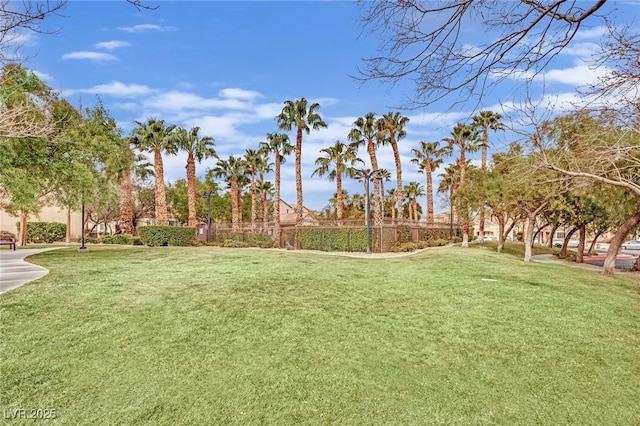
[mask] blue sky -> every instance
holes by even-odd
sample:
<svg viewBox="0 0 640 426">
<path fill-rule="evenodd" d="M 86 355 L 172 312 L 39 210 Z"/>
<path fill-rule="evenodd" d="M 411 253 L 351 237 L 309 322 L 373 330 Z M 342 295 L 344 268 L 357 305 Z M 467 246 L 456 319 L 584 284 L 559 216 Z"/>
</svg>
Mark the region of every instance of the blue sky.
<svg viewBox="0 0 640 426">
<path fill-rule="evenodd" d="M 370 111 L 380 115 L 396 109 L 413 90 L 407 83 L 390 88 L 375 81 L 363 84 L 353 79 L 362 58 L 375 54 L 378 43 L 375 37 L 361 34 L 358 5 L 347 1 L 295 2 L 247 1 L 149 2 L 160 7 L 156 10 L 139 10 L 122 0 L 104 2 L 71 0 L 60 16 L 50 18 L 44 23 L 45 28 L 58 31 L 54 34 L 24 35 L 22 53 L 28 56 L 25 64 L 74 105 L 93 106 L 98 95 L 127 135 L 135 121 L 153 117 L 186 127 L 200 126 L 202 135 L 214 136 L 219 156 L 240 155 L 248 148 L 256 148 L 267 132 L 278 131 L 274 117 L 281 111 L 284 100 L 304 97 L 321 105 L 320 113 L 330 127 L 305 137 L 303 147 L 303 181 L 305 205 L 320 210 L 335 191 L 335 184 L 325 179 L 310 177 L 320 149 L 345 139 L 354 120 Z M 516 119 L 510 106 L 522 100 L 527 76 L 522 74 L 502 83 L 482 105 L 451 107 L 452 99 L 446 99 L 426 110 L 401 111 L 411 119 L 406 128 L 407 136 L 401 143 L 404 184 L 415 179 L 424 185 L 424 177 L 411 162 L 411 151 L 421 140 L 436 141 L 447 137 L 454 125 L 483 109 L 490 109 Z M 575 41 L 534 83 L 544 85 L 544 92 L 534 90 L 535 96 L 545 97 L 560 106 L 574 100 L 576 87 L 595 80 L 603 70 L 592 70 L 586 61 L 604 32 L 596 23 L 579 34 Z M 294 160 L 292 155 L 283 167 L 282 198 L 295 204 Z M 166 180 L 173 181 L 184 177 L 185 154 L 165 157 Z M 633 22 L 640 8 L 637 3 L 620 1 L 607 4 L 628 22 Z M 495 149 L 501 150 L 518 136 L 508 132 L 491 135 Z M 395 171 L 391 148 L 381 147 L 378 154 L 380 166 Z M 363 193 L 362 183 L 347 181 L 346 190 Z M 197 166 L 199 176 L 215 163 L 211 158 Z M 478 29 L 471 26 L 464 35 L 472 46 Z M 368 162 L 367 153 L 361 149 L 360 156 Z M 388 189 L 396 185 L 393 181 L 385 184 Z"/>
</svg>

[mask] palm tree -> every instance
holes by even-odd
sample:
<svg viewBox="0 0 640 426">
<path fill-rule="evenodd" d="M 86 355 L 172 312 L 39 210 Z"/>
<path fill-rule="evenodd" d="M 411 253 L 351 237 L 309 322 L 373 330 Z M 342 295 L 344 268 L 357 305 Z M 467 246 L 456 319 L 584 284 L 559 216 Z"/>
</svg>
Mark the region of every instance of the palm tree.
<svg viewBox="0 0 640 426">
<path fill-rule="evenodd" d="M 480 113 L 473 117 L 473 127 L 482 131 L 481 144 L 481 169 L 485 172 L 487 165 L 487 156 L 489 144 L 488 141 L 488 131 L 491 130 L 496 131 L 505 129 L 505 125 L 499 121 L 502 117 L 499 113 L 495 113 L 491 111 L 480 111 Z M 479 226 L 480 241 L 484 241 L 485 217 L 485 211 L 484 206 L 480 209 Z"/>
<path fill-rule="evenodd" d="M 317 175 L 320 176 L 328 175 L 330 181 L 336 181 L 336 218 L 340 225 L 344 217 L 344 207 L 342 187 L 342 176 L 353 177 L 356 171 L 354 166 L 359 163 L 365 164 L 357 155 L 357 146 L 353 144 L 346 144 L 340 141 L 336 141 L 334 145 L 320 150 L 324 155 L 317 158 L 314 163 L 318 166 L 314 171 L 311 176 Z"/>
<path fill-rule="evenodd" d="M 195 162 L 200 163 L 203 159 L 211 157 L 218 157 L 214 149 L 214 139 L 208 136 L 202 137 L 199 136 L 200 127 L 193 127 L 188 131 L 183 128 L 177 128 L 175 139 L 178 148 L 187 152 L 186 174 L 187 178 L 188 208 L 188 226 L 195 227 L 197 223 L 196 210 L 196 169 Z"/>
<path fill-rule="evenodd" d="M 444 156 L 448 155 L 449 150 L 445 147 L 440 148 L 440 142 L 430 142 L 420 141 L 420 149 L 413 148 L 412 151 L 415 157 L 411 161 L 419 166 L 419 172 L 424 172 L 426 176 L 426 189 L 427 193 L 426 202 L 427 224 L 434 224 L 433 188 L 432 173 L 442 164 Z"/>
<path fill-rule="evenodd" d="M 438 186 L 437 193 L 445 193 L 449 195 L 450 209 L 450 237 L 453 237 L 453 223 L 455 214 L 453 196 L 459 187 L 460 179 L 460 174 L 459 163 L 456 162 L 448 165 L 444 170 L 444 173 L 438 174 L 442 178 Z"/>
<path fill-rule="evenodd" d="M 133 177 L 136 176 L 143 180 L 149 176 L 154 174 L 150 164 L 144 155 L 135 153 L 132 148 L 130 139 L 127 138 L 122 140 L 122 155 L 119 169 L 117 170 L 118 180 L 120 183 L 120 216 L 119 225 L 122 233 L 132 235 L 135 229 L 133 207 Z"/>
<path fill-rule="evenodd" d="M 257 188 L 262 205 L 262 231 L 266 233 L 268 220 L 268 207 L 267 198 L 273 191 L 273 186 L 271 182 L 265 181 L 264 175 L 273 171 L 273 166 L 274 164 L 269 161 L 269 152 L 263 147 L 261 145 L 257 151 L 258 155 L 256 158 L 256 167 L 258 174 Z"/>
<path fill-rule="evenodd" d="M 451 137 L 445 139 L 450 149 L 457 145 L 459 152 L 459 160 L 458 160 L 460 176 L 460 188 L 464 185 L 465 181 L 466 159 L 466 152 L 474 152 L 479 149 L 478 140 L 478 132 L 471 126 L 459 123 L 454 128 L 451 134 Z M 463 221 L 463 238 L 462 247 L 468 247 L 469 241 L 469 237 L 470 219 L 467 214 L 464 214 Z"/>
<path fill-rule="evenodd" d="M 464 184 L 465 177 L 466 157 L 466 152 L 475 152 L 479 149 L 478 140 L 478 132 L 471 126 L 459 123 L 454 127 L 450 137 L 443 140 L 447 143 L 448 149 L 452 151 L 457 146 L 459 150 L 459 157 L 458 161 L 460 173 L 460 185 Z"/>
<path fill-rule="evenodd" d="M 258 203 L 257 190 L 256 177 L 263 157 L 259 150 L 251 149 L 246 149 L 244 159 L 248 167 L 250 176 L 251 194 L 251 229 L 255 231 L 258 211 L 257 201 Z"/>
<path fill-rule="evenodd" d="M 240 222 L 241 223 L 240 203 L 239 201 L 240 195 L 240 188 L 239 181 L 244 177 L 247 172 L 247 166 L 242 158 L 231 155 L 227 160 L 219 159 L 212 171 L 214 176 L 225 179 L 229 183 L 230 191 L 232 214 L 232 232 L 241 232 Z"/>
<path fill-rule="evenodd" d="M 271 181 L 266 181 L 262 180 L 257 183 L 257 190 L 260 196 L 262 208 L 262 232 L 266 232 L 267 230 L 269 218 L 269 207 L 268 200 L 270 196 L 274 194 L 274 187 Z"/>
<path fill-rule="evenodd" d="M 280 186 L 281 182 L 280 173 L 281 164 L 286 161 L 286 156 L 291 154 L 295 147 L 290 144 L 288 135 L 276 133 L 267 133 L 267 142 L 260 142 L 261 149 L 274 154 L 275 189 L 274 211 L 275 233 L 276 244 L 280 243 L 281 232 L 280 221 Z"/>
<path fill-rule="evenodd" d="M 408 205 L 409 219 L 416 221 L 418 220 L 417 201 L 417 197 L 424 195 L 424 188 L 417 182 L 413 181 L 403 188 L 408 200 Z"/>
<path fill-rule="evenodd" d="M 140 151 L 153 153 L 154 157 L 155 189 L 155 216 L 157 225 L 166 226 L 168 223 L 168 217 L 166 197 L 166 189 L 164 181 L 164 170 L 162 157 L 162 153 L 173 155 L 177 153 L 177 148 L 174 141 L 176 125 L 165 126 L 164 120 L 157 120 L 153 118 L 149 118 L 146 122 L 133 121 L 138 127 L 132 129 L 133 143 Z"/>
<path fill-rule="evenodd" d="M 387 190 L 387 194 L 384 199 L 385 209 L 386 212 L 386 207 L 388 204 L 391 215 L 392 222 L 395 222 L 397 209 L 394 208 L 397 202 L 397 190 L 393 188 Z"/>
<path fill-rule="evenodd" d="M 303 219 L 303 203 L 302 180 L 301 164 L 302 160 L 302 138 L 303 130 L 308 135 L 312 129 L 317 130 L 323 128 L 327 128 L 327 124 L 322 120 L 321 116 L 317 112 L 320 107 L 318 103 L 309 104 L 304 97 L 295 101 L 287 100 L 281 112 L 276 118 L 280 130 L 291 131 L 294 126 L 296 129 L 295 158 L 296 189 L 297 197 L 297 209 L 296 226 L 302 225 Z M 300 249 L 298 238 L 296 238 L 296 248 Z"/>
<path fill-rule="evenodd" d="M 379 142 L 383 145 L 389 144 L 392 148 L 394 156 L 396 171 L 396 178 L 397 184 L 396 189 L 397 203 L 398 207 L 397 212 L 397 219 L 402 220 L 403 216 L 402 205 L 403 199 L 402 170 L 398 145 L 398 141 L 402 139 L 406 136 L 406 132 L 403 127 L 409 122 L 409 118 L 403 116 L 398 112 L 393 113 L 389 112 L 382 117 L 378 122 L 379 133 L 378 138 Z"/>
<path fill-rule="evenodd" d="M 378 134 L 378 129 L 377 120 L 374 112 L 369 112 L 363 117 L 359 117 L 353 124 L 353 126 L 347 138 L 357 146 L 365 145 L 370 158 L 372 170 L 379 170 L 376 153 L 376 145 L 374 142 Z M 382 201 L 381 196 L 382 192 L 381 188 L 383 184 L 378 180 L 374 180 L 374 214 L 373 216 L 374 224 L 379 225 L 382 223 Z"/>
</svg>

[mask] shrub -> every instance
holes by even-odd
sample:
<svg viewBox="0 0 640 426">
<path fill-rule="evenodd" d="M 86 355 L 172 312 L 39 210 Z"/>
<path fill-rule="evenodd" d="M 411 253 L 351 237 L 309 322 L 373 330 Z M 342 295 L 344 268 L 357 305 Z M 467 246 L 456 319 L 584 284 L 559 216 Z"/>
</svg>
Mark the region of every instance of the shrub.
<svg viewBox="0 0 640 426">
<path fill-rule="evenodd" d="M 306 249 L 329 251 L 365 251 L 367 246 L 366 235 L 366 229 L 354 228 L 307 228 L 301 230 L 301 248 Z"/>
<path fill-rule="evenodd" d="M 396 242 L 391 246 L 390 251 L 393 252 L 408 252 L 413 251 L 417 249 L 416 243 L 410 242 Z"/>
<path fill-rule="evenodd" d="M 63 240 L 66 234 L 66 224 L 54 222 L 28 222 L 27 227 L 27 241 L 33 243 L 51 243 L 57 241 Z"/>
<path fill-rule="evenodd" d="M 130 235 L 124 234 L 118 234 L 116 235 L 109 235 L 102 238 L 101 242 L 105 244 L 111 244 L 130 245 L 134 245 L 134 237 Z"/>
<path fill-rule="evenodd" d="M 195 237 L 196 228 L 188 227 L 160 226 L 144 226 L 138 228 L 139 237 L 142 243 L 148 246 L 189 246 Z"/>
<path fill-rule="evenodd" d="M 2 230 L 0 230 L 0 234 L 5 235 L 9 235 L 13 238 L 15 239 L 16 237 L 17 236 L 13 233 L 8 231 Z"/>
<path fill-rule="evenodd" d="M 98 238 L 92 237 L 85 237 L 84 240 L 85 244 L 96 244 L 100 242 Z M 77 243 L 81 243 L 82 241 L 82 237 L 78 237 L 76 240 Z"/>
<path fill-rule="evenodd" d="M 245 242 L 232 239 L 228 239 L 224 241 L 223 246 L 223 247 L 240 248 L 244 248 L 250 246 Z"/>
</svg>

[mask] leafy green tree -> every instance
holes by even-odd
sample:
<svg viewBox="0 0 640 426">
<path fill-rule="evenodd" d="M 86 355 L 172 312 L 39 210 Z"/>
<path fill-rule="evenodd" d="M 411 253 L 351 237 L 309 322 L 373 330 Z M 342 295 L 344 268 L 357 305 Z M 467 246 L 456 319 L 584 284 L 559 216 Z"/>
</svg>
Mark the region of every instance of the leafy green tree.
<svg viewBox="0 0 640 426">
<path fill-rule="evenodd" d="M 137 127 L 132 130 L 132 142 L 140 151 L 153 153 L 153 158 L 155 181 L 155 211 L 156 225 L 164 226 L 168 225 L 168 216 L 166 198 L 166 189 L 164 179 L 163 152 L 169 155 L 175 155 L 178 149 L 175 140 L 175 134 L 176 126 L 172 125 L 166 126 L 164 120 L 158 120 L 154 118 L 148 118 L 146 122 L 134 121 Z"/>
<path fill-rule="evenodd" d="M 196 160 L 199 164 L 204 159 L 211 157 L 217 157 L 214 147 L 214 139 L 208 136 L 200 137 L 199 133 L 200 127 L 193 127 L 188 131 L 183 128 L 177 128 L 174 136 L 177 147 L 187 153 L 186 173 L 188 186 L 188 203 L 189 209 L 188 226 L 195 227 L 197 223 L 196 204 Z"/>
<path fill-rule="evenodd" d="M 313 103 L 309 106 L 307 101 L 304 97 L 295 101 L 287 100 L 281 112 L 276 118 L 279 129 L 286 131 L 291 131 L 295 126 L 296 130 L 295 157 L 297 208 L 296 226 L 302 225 L 303 219 L 303 210 L 302 173 L 301 169 L 302 157 L 302 145 L 303 131 L 308 135 L 312 129 L 317 130 L 328 127 L 318 112 L 320 107 L 319 103 Z M 296 248 L 300 248 L 298 238 L 296 238 Z"/>
<path fill-rule="evenodd" d="M 344 205 L 342 187 L 342 176 L 353 177 L 356 171 L 355 166 L 364 163 L 357 155 L 357 146 L 353 144 L 346 144 L 340 141 L 336 141 L 333 146 L 319 150 L 323 155 L 316 159 L 315 163 L 318 167 L 313 171 L 312 176 L 316 175 L 321 176 L 328 175 L 330 181 L 336 181 L 336 217 L 340 225 L 344 217 Z"/>
</svg>

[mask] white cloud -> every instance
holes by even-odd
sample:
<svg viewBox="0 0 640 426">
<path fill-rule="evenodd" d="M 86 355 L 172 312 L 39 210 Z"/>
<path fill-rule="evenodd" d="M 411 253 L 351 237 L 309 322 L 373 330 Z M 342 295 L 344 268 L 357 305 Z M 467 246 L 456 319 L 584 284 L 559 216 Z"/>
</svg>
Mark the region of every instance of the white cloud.
<svg viewBox="0 0 640 426">
<path fill-rule="evenodd" d="M 581 57 L 588 59 L 600 51 L 600 47 L 597 43 L 591 42 L 581 42 L 579 43 L 575 43 L 568 46 L 562 50 L 562 54 Z"/>
<path fill-rule="evenodd" d="M 597 39 L 598 40 L 605 36 L 609 33 L 609 29 L 605 26 L 599 26 L 591 28 L 584 29 L 586 28 L 582 28 L 576 33 L 575 40 Z"/>
<path fill-rule="evenodd" d="M 241 88 L 226 88 L 219 91 L 219 96 L 226 98 L 230 98 L 250 101 L 251 100 L 262 97 L 262 94 L 256 91 L 240 89 Z"/>
<path fill-rule="evenodd" d="M 113 41 L 100 42 L 95 44 L 94 46 L 95 48 L 104 49 L 111 51 L 117 49 L 117 48 L 126 47 L 130 46 L 130 43 L 125 41 L 111 40 Z"/>
<path fill-rule="evenodd" d="M 175 91 L 162 93 L 144 101 L 144 106 L 148 108 L 155 109 L 162 111 L 202 110 L 213 109 L 224 109 L 247 110 L 253 108 L 250 104 L 241 99 L 233 98 L 226 98 L 222 99 L 214 98 L 204 98 L 198 95 L 191 93 Z"/>
<path fill-rule="evenodd" d="M 140 24 L 135 26 L 127 27 L 118 27 L 117 29 L 121 31 L 133 33 L 137 33 L 153 31 L 161 31 L 159 32 L 175 30 L 174 27 L 155 25 L 157 24 Z"/>
<path fill-rule="evenodd" d="M 63 91 L 63 94 L 68 95 L 79 93 L 86 93 L 102 95 L 107 95 L 117 97 L 123 97 L 149 95 L 154 92 L 154 90 L 145 85 L 131 84 L 127 84 L 116 81 L 105 84 L 97 85 L 87 89 L 75 89 Z"/>
<path fill-rule="evenodd" d="M 89 60 L 97 62 L 101 62 L 117 60 L 117 58 L 110 54 L 101 52 L 83 51 L 77 51 L 62 55 L 62 60 L 70 60 L 68 59 L 77 60 Z"/>
<path fill-rule="evenodd" d="M 579 86 L 583 86 L 588 84 L 597 82 L 598 77 L 602 76 L 608 72 L 607 68 L 601 67 L 595 69 L 587 65 L 578 65 L 570 68 L 558 69 L 553 69 L 546 72 L 536 79 L 551 82 L 556 82 L 569 85 Z"/>
</svg>

